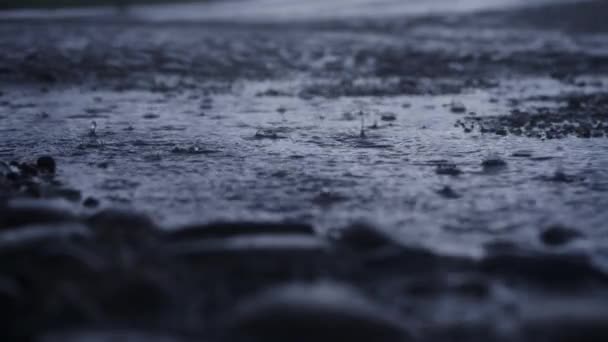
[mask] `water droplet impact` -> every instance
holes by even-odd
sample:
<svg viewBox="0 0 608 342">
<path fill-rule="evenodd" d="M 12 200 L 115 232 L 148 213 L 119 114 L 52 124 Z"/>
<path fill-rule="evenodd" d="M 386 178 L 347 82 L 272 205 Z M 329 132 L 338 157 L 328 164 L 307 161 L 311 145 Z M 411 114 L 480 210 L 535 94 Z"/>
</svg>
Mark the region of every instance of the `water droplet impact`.
<svg viewBox="0 0 608 342">
<path fill-rule="evenodd" d="M 92 136 L 96 136 L 96 131 L 97 125 L 96 121 L 92 121 L 90 128 L 89 135 Z"/>
</svg>

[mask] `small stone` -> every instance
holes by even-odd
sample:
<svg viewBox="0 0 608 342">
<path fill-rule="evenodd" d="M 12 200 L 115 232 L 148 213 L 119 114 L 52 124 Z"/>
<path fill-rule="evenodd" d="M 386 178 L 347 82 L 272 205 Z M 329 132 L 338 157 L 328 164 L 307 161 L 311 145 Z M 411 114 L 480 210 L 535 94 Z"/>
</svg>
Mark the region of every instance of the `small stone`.
<svg viewBox="0 0 608 342">
<path fill-rule="evenodd" d="M 481 262 L 480 266 L 483 271 L 497 276 L 515 279 L 523 279 L 540 285 L 544 288 L 572 288 L 594 281 L 606 282 L 606 275 L 587 254 L 579 253 L 560 253 L 536 252 L 519 249 L 509 251 L 495 251 L 487 250 L 488 254 Z"/>
<path fill-rule="evenodd" d="M 516 151 L 512 153 L 512 155 L 513 157 L 528 158 L 532 157 L 533 153 L 532 151 L 524 150 L 519 150 L 521 151 Z"/>
<path fill-rule="evenodd" d="M 548 177 L 544 178 L 548 181 L 562 183 L 571 183 L 576 181 L 580 179 L 579 178 L 575 176 L 567 174 L 564 171 L 558 170 L 554 172 L 554 174 Z"/>
<path fill-rule="evenodd" d="M 272 129 L 260 129 L 255 133 L 254 138 L 255 139 L 268 139 L 272 140 L 285 139 L 288 137 L 279 134 L 278 132 Z"/>
<path fill-rule="evenodd" d="M 445 163 L 437 165 L 435 172 L 439 175 L 445 175 L 456 176 L 461 174 L 462 172 L 455 164 L 449 163 Z"/>
<path fill-rule="evenodd" d="M 465 113 L 466 111 L 467 110 L 465 105 L 461 102 L 456 101 L 452 101 L 452 102 L 450 105 L 450 109 L 452 113 L 456 113 L 460 114 L 461 113 Z"/>
<path fill-rule="evenodd" d="M 456 199 L 461 197 L 459 194 L 454 191 L 451 187 L 446 185 L 441 189 L 437 191 L 438 194 L 445 198 L 452 199 Z"/>
<path fill-rule="evenodd" d="M 313 198 L 313 202 L 318 205 L 323 206 L 327 206 L 335 204 L 341 202 L 345 201 L 349 198 L 341 194 L 327 189 L 321 189 L 321 191 Z"/>
<path fill-rule="evenodd" d="M 582 107 L 582 103 L 580 99 L 578 98 L 576 98 L 572 97 L 574 98 L 569 98 L 567 101 L 567 108 L 570 109 L 574 110 L 581 109 Z"/>
<path fill-rule="evenodd" d="M 572 241 L 583 236 L 580 232 L 574 229 L 559 225 L 553 225 L 541 232 L 540 237 L 541 241 L 545 244 L 551 246 L 559 246 L 567 244 Z"/>
<path fill-rule="evenodd" d="M 505 167 L 507 164 L 504 160 L 498 157 L 489 157 L 485 159 L 484 159 L 481 164 L 484 168 L 488 169 L 495 168 Z"/>
<path fill-rule="evenodd" d="M 113 241 L 120 240 L 125 240 L 135 242 L 140 239 L 144 240 L 154 236 L 157 232 L 157 228 L 154 222 L 147 216 L 143 214 L 119 209 L 105 209 L 91 216 L 87 220 L 87 224 L 91 227 L 98 237 L 104 240 L 109 240 Z"/>
<path fill-rule="evenodd" d="M 156 119 L 160 118 L 160 115 L 152 113 L 146 113 L 148 114 L 144 114 L 143 117 L 145 119 Z"/>
<path fill-rule="evenodd" d="M 193 241 L 181 240 L 171 242 L 165 245 L 165 252 L 171 256 L 192 261 L 201 260 L 207 261 L 218 260 L 225 262 L 232 259 L 241 264 L 251 263 L 256 266 L 265 261 L 272 261 L 276 267 L 279 262 L 285 262 L 292 263 L 296 261 L 306 260 L 310 261 L 323 255 L 327 244 L 322 240 L 315 236 L 300 234 L 260 234 L 258 235 L 247 235 L 222 238 L 191 240 Z"/>
<path fill-rule="evenodd" d="M 81 191 L 74 189 L 63 187 L 50 187 L 46 189 L 46 195 L 51 198 L 61 198 L 72 202 L 76 202 L 80 201 L 82 196 Z"/>
<path fill-rule="evenodd" d="M 389 246 L 395 246 L 396 244 L 392 237 L 379 229 L 365 223 L 358 222 L 360 223 L 355 223 L 336 231 L 337 233 L 335 239 L 340 244 L 352 248 L 360 250 L 372 250 Z"/>
<path fill-rule="evenodd" d="M 35 341 L 42 342 L 80 342 L 84 341 L 99 342 L 135 341 L 158 342 L 192 342 L 192 339 L 161 332 L 157 331 L 143 331 L 124 329 L 109 329 L 105 330 L 89 329 L 85 330 L 81 329 L 76 329 L 73 331 L 69 331 L 62 330 L 49 332 Z"/>
<path fill-rule="evenodd" d="M 11 201 L 7 204 L 0 207 L 0 229 L 11 228 L 40 223 L 51 223 L 75 221 L 76 219 L 72 213 L 55 202 L 40 200 L 29 200 L 21 199 Z"/>
<path fill-rule="evenodd" d="M 22 295 L 18 284 L 15 280 L 2 276 L 0 279 L 0 305 L 2 308 L 2 312 L 0 312 L 0 318 L 2 320 L 5 327 L 2 333 L 3 340 L 12 341 L 21 341 L 17 336 L 23 334 L 17 332 L 19 323 L 19 319 L 17 313 L 20 309 L 20 305 L 22 305 L 20 296 Z"/>
<path fill-rule="evenodd" d="M 381 116 L 381 120 L 384 121 L 395 121 L 396 119 L 396 115 L 393 113 L 383 113 Z"/>
<path fill-rule="evenodd" d="M 551 304 L 543 305 L 535 310 L 535 314 L 529 314 L 522 328 L 525 335 L 524 341 L 578 342 L 599 342 L 608 341 L 608 313 L 604 300 L 590 300 L 586 299 L 576 300 L 570 300 L 566 299 L 558 301 L 552 301 Z"/>
<path fill-rule="evenodd" d="M 270 342 L 277 341 L 335 341 L 364 342 L 375 341 L 379 342 L 406 341 L 410 340 L 410 336 L 397 316 L 392 314 L 384 307 L 377 305 L 352 288 L 337 284 L 326 283 L 309 285 L 294 284 L 271 289 L 246 300 L 238 307 L 227 329 L 235 340 L 260 341 Z"/>
<path fill-rule="evenodd" d="M 167 306 L 170 302 L 171 297 L 166 285 L 156 277 L 146 274 L 144 271 L 134 270 L 128 274 L 123 275 L 114 282 L 110 288 L 105 292 L 101 301 L 103 312 L 110 317 L 135 318 L 139 318 L 146 315 L 159 315 Z"/>
<path fill-rule="evenodd" d="M 315 235 L 315 231 L 313 227 L 309 225 L 301 223 L 281 222 L 218 222 L 201 225 L 191 225 L 170 230 L 165 233 L 165 238 L 174 241 L 188 241 L 204 239 L 212 239 L 233 237 L 237 236 L 273 234 L 290 235 Z"/>
<path fill-rule="evenodd" d="M 91 197 L 87 197 L 83 202 L 83 206 L 84 206 L 88 208 L 95 208 L 99 206 L 99 200 L 95 198 Z"/>
</svg>

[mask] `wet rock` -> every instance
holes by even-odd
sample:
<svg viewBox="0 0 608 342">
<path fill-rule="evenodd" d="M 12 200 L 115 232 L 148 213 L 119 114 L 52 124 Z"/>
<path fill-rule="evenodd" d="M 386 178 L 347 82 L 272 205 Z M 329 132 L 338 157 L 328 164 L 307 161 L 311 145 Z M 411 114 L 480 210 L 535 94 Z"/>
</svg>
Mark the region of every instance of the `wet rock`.
<svg viewBox="0 0 608 342">
<path fill-rule="evenodd" d="M 39 171 L 50 174 L 55 174 L 56 170 L 56 163 L 54 159 L 50 156 L 42 156 L 37 159 L 37 160 L 36 164 Z"/>
<path fill-rule="evenodd" d="M 287 137 L 280 134 L 276 131 L 272 129 L 260 129 L 255 133 L 254 138 L 255 139 L 269 139 L 271 140 L 286 139 Z"/>
<path fill-rule="evenodd" d="M 7 204 L 0 206 L 0 229 L 13 228 L 28 225 L 42 223 L 46 224 L 50 223 L 69 222 L 77 220 L 74 214 L 62 206 L 55 202 L 43 200 L 34 200 L 21 199 L 9 201 Z"/>
<path fill-rule="evenodd" d="M 246 300 L 238 306 L 229 325 L 232 337 L 237 341 L 367 341 L 387 342 L 392 341 L 409 341 L 409 336 L 399 319 L 383 307 L 378 306 L 353 289 L 337 284 L 326 284 L 302 285 L 297 284 L 275 288 Z"/>
<path fill-rule="evenodd" d="M 279 262 L 310 261 L 321 256 L 327 248 L 326 243 L 317 237 L 303 234 L 255 234 L 230 237 L 187 241 L 181 240 L 166 244 L 164 251 L 171 256 L 192 261 L 201 260 L 208 262 L 212 260 L 220 260 L 224 262 L 235 261 L 241 264 L 251 263 L 257 266 L 268 262 L 277 266 Z"/>
<path fill-rule="evenodd" d="M 571 183 L 582 180 L 582 179 L 583 178 L 572 175 L 570 175 L 561 170 L 557 170 L 550 176 L 545 176 L 541 177 L 543 180 L 551 182 L 562 183 Z"/>
<path fill-rule="evenodd" d="M 94 232 L 100 239 L 110 241 L 143 242 L 157 235 L 157 228 L 154 222 L 147 215 L 126 210 L 116 209 L 105 209 L 87 218 L 86 223 L 92 228 Z"/>
<path fill-rule="evenodd" d="M 87 330 L 77 329 L 73 331 L 56 331 L 47 333 L 37 340 L 37 342 L 80 342 L 84 341 L 97 342 L 116 342 L 120 341 L 127 342 L 127 341 L 136 342 L 194 342 L 193 339 L 177 336 L 157 331 L 141 331 L 129 329 L 117 328 L 118 329 L 96 330 Z"/>
<path fill-rule="evenodd" d="M 553 304 L 543 305 L 544 310 L 540 313 L 526 319 L 522 329 L 525 336 L 526 340 L 544 342 L 602 342 L 608 340 L 608 313 L 605 308 L 605 301 L 601 300 L 597 301 L 583 301 L 585 300 L 571 301 L 565 300 L 563 301 L 557 301 Z"/>
<path fill-rule="evenodd" d="M 22 226 L 18 229 L 5 230 L 0 232 L 0 249 L 4 250 L 17 247 L 18 248 L 29 245 L 35 245 L 47 242 L 54 243 L 59 243 L 72 240 L 84 241 L 88 239 L 91 235 L 87 227 L 81 223 L 71 222 L 56 222 L 48 224 L 39 223 Z"/>
<path fill-rule="evenodd" d="M 396 120 L 396 114 L 392 113 L 384 113 L 382 114 L 381 115 L 381 119 L 382 121 L 386 121 L 391 122 Z"/>
<path fill-rule="evenodd" d="M 491 287 L 489 283 L 485 280 L 481 279 L 467 279 L 467 280 L 459 282 L 450 287 L 450 290 L 457 294 L 473 298 L 482 299 L 488 297 L 491 291 Z"/>
<path fill-rule="evenodd" d="M 528 158 L 532 157 L 533 154 L 532 151 L 522 150 L 518 151 L 516 151 L 512 153 L 512 155 L 513 157 Z"/>
<path fill-rule="evenodd" d="M 171 153 L 176 154 L 188 155 L 209 154 L 215 153 L 218 151 L 203 148 L 198 146 L 191 146 L 189 147 L 174 147 L 171 151 Z"/>
<path fill-rule="evenodd" d="M 257 93 L 256 94 L 257 97 L 266 97 L 264 96 L 271 97 L 276 97 L 289 96 L 291 95 L 287 92 L 280 90 L 270 88 L 264 91 L 261 91 Z"/>
<path fill-rule="evenodd" d="M 396 242 L 388 234 L 377 228 L 366 223 L 358 222 L 335 231 L 337 233 L 333 237 L 339 245 L 358 250 L 373 250 L 385 247 L 396 246 Z"/>
<path fill-rule="evenodd" d="M 576 253 L 541 253 L 518 250 L 517 251 L 492 253 L 482 260 L 481 265 L 482 270 L 491 274 L 498 276 L 517 279 L 541 286 L 546 289 L 582 286 L 591 282 L 597 282 L 604 283 L 608 282 L 608 276 L 599 268 L 593 262 L 587 255 Z"/>
<path fill-rule="evenodd" d="M 443 164 L 438 164 L 435 171 L 437 175 L 445 175 L 456 176 L 462 174 L 462 172 L 455 164 L 449 163 L 441 163 Z"/>
<path fill-rule="evenodd" d="M 80 201 L 82 196 L 81 191 L 65 187 L 54 187 L 43 187 L 43 197 L 54 198 L 61 198 L 72 202 L 76 202 Z"/>
<path fill-rule="evenodd" d="M 282 223 L 272 222 L 220 222 L 201 225 L 191 225 L 170 230 L 164 233 L 165 239 L 172 241 L 200 239 L 225 238 L 230 237 L 248 235 L 278 234 L 315 235 L 314 227 L 301 223 L 294 223 L 286 222 Z"/>
<path fill-rule="evenodd" d="M 143 117 L 145 119 L 156 119 L 160 118 L 160 115 L 152 113 L 146 113 L 148 114 L 144 114 Z"/>
<path fill-rule="evenodd" d="M 171 301 L 171 296 L 169 290 L 165 284 L 158 279 L 139 270 L 134 270 L 127 274 L 115 278 L 104 292 L 100 301 L 102 305 L 101 309 L 108 317 L 137 318 L 141 319 L 144 316 L 157 316 L 161 314 L 166 307 Z"/>
<path fill-rule="evenodd" d="M 485 243 L 484 246 L 485 251 L 489 254 L 501 254 L 516 253 L 518 250 L 518 244 L 512 241 L 499 239 Z"/>
<path fill-rule="evenodd" d="M 452 199 L 456 199 L 461 197 L 460 195 L 449 186 L 446 185 L 441 189 L 437 191 L 438 194 L 445 198 Z"/>
<path fill-rule="evenodd" d="M 82 205 L 88 208 L 95 208 L 99 206 L 99 200 L 93 197 L 88 197 L 83 201 Z"/>
<path fill-rule="evenodd" d="M 506 161 L 505 161 L 499 157 L 495 156 L 490 156 L 482 161 L 481 165 L 482 165 L 484 169 L 492 169 L 506 167 L 507 165 Z"/>
<path fill-rule="evenodd" d="M 322 206 L 327 206 L 341 202 L 346 201 L 348 198 L 339 193 L 332 191 L 328 189 L 321 189 L 321 191 L 314 197 L 312 201 L 316 204 Z"/>
<path fill-rule="evenodd" d="M 564 245 L 574 240 L 583 236 L 580 232 L 574 229 L 559 225 L 553 225 L 541 232 L 540 237 L 541 241 L 545 244 L 551 246 L 559 246 Z"/>
<path fill-rule="evenodd" d="M 495 131 L 496 136 L 497 135 L 504 136 L 508 135 L 508 134 L 507 130 L 503 128 L 500 128 Z"/>
<path fill-rule="evenodd" d="M 15 280 L 8 277 L 0 277 L 0 307 L 2 307 L 2 311 L 0 313 L 0 319 L 2 320 L 4 328 L 0 334 L 0 338 L 4 340 L 19 341 L 17 336 L 22 334 L 22 332 L 18 332 L 18 324 L 19 326 L 18 317 L 21 301 L 20 295 L 21 296 L 19 284 Z"/>
<path fill-rule="evenodd" d="M 465 113 L 467 109 L 465 105 L 461 102 L 457 101 L 452 101 L 450 105 L 450 109 L 452 113 L 456 113 L 458 114 Z"/>
</svg>

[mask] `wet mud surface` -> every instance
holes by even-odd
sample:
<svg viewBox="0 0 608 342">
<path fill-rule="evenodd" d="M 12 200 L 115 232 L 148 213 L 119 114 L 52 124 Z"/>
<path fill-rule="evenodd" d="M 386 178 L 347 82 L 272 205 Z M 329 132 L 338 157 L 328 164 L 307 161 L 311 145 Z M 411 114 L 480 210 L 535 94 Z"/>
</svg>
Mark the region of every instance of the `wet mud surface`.
<svg viewBox="0 0 608 342">
<path fill-rule="evenodd" d="M 0 22 L 0 293 L 6 338 L 39 341 L 111 341 L 117 338 L 152 341 L 386 340 L 392 341 L 603 341 L 608 335 L 608 273 L 608 27 L 599 20 L 608 7 L 601 1 L 502 10 L 425 16 L 286 22 L 164 21 L 111 16 L 92 19 L 10 19 Z"/>
</svg>

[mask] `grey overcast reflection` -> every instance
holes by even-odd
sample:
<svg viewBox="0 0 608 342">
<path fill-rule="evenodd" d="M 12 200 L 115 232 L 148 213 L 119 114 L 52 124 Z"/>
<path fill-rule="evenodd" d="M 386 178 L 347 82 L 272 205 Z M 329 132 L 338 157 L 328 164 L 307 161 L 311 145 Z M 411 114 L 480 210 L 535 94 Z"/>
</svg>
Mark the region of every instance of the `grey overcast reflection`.
<svg viewBox="0 0 608 342">
<path fill-rule="evenodd" d="M 207 0 L 176 2 L 157 0 L 4 0 L 0 6 L 0 308 L 0 341 L 35 342 L 290 342 L 407 342 L 608 342 L 608 0 Z"/>
</svg>

